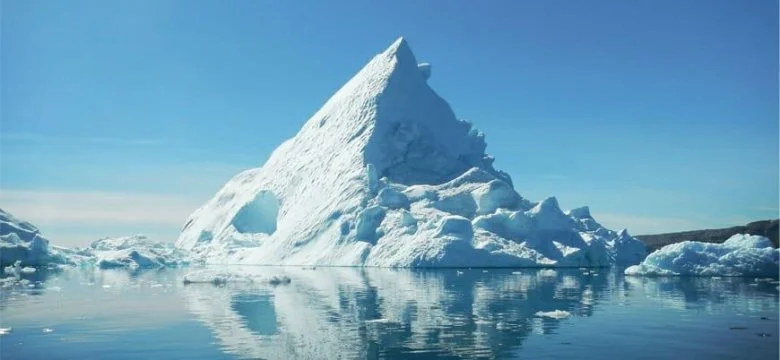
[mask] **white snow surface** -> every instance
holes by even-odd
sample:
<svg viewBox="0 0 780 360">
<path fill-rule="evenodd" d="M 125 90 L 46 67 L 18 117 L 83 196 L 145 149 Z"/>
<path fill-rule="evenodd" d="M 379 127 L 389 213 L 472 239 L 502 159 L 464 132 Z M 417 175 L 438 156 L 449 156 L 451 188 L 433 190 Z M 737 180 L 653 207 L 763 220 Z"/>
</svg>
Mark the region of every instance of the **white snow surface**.
<svg viewBox="0 0 780 360">
<path fill-rule="evenodd" d="M 406 41 L 399 37 L 388 49 L 377 55 L 318 110 L 294 137 L 281 144 L 263 166 L 239 173 L 187 219 L 175 246 L 191 253 L 197 258 L 211 264 L 319 265 L 402 267 L 604 266 L 637 264 L 647 254 L 644 245 L 624 231 L 619 233 L 600 226 L 585 207 L 564 213 L 553 196 L 535 204 L 516 193 L 509 175 L 492 167 L 493 158 L 486 154 L 485 135 L 466 121 L 457 119 L 450 106 L 429 87 L 430 64 L 418 64 Z"/>
<path fill-rule="evenodd" d="M 625 275 L 670 276 L 686 275 L 709 276 L 740 276 L 777 277 L 780 270 L 780 250 L 772 247 L 771 241 L 767 237 L 742 234 L 736 234 L 721 244 L 686 241 L 665 246 L 649 255 L 641 264 L 629 267 L 625 271 Z"/>
</svg>

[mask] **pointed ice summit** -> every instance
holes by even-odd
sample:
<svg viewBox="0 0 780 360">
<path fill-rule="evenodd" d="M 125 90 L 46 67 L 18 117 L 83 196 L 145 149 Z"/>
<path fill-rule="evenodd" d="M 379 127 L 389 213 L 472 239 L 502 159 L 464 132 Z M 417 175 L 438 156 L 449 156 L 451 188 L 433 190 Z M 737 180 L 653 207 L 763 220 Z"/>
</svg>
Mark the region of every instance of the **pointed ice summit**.
<svg viewBox="0 0 780 360">
<path fill-rule="evenodd" d="M 535 204 L 516 193 L 507 174 L 492 167 L 493 158 L 487 155 L 484 135 L 467 122 L 456 118 L 449 105 L 426 84 L 431 72 L 430 64 L 418 64 L 407 42 L 401 37 L 367 64 L 317 111 L 294 137 L 281 144 L 262 167 L 244 171 L 233 178 L 211 199 L 188 218 L 176 246 L 191 251 L 208 263 L 222 263 L 296 265 L 336 265 L 406 267 L 606 266 L 639 263 L 647 253 L 643 244 L 625 232 L 618 233 L 601 227 L 584 207 L 564 214 L 553 197 Z"/>
</svg>

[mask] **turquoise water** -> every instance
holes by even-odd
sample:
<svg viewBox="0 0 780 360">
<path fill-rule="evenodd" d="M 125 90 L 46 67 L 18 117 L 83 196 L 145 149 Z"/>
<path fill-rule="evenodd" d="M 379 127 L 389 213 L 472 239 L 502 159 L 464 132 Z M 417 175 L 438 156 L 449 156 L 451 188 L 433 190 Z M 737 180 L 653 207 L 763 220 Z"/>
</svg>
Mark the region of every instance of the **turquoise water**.
<svg viewBox="0 0 780 360">
<path fill-rule="evenodd" d="M 285 274 L 293 280 L 287 285 L 243 284 L 182 284 L 183 269 L 145 272 L 75 270 L 32 274 L 29 285 L 3 288 L 0 297 L 0 327 L 13 329 L 0 337 L 0 359 L 162 359 L 281 358 L 324 359 L 398 358 L 411 359 L 439 358 L 706 359 L 778 359 L 778 284 L 770 279 L 702 278 L 631 278 L 614 271 L 564 270 L 457 270 L 415 271 L 387 269 L 256 267 L 249 270 L 270 275 Z M 536 313 L 560 310 L 561 318 L 542 317 Z"/>
</svg>

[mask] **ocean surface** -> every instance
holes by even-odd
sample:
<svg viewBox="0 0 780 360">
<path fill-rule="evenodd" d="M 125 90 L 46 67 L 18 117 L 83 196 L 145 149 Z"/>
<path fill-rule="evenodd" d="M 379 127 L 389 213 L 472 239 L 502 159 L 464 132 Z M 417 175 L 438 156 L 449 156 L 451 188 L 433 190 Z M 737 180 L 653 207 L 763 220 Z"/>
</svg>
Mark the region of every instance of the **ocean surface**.
<svg viewBox="0 0 780 360">
<path fill-rule="evenodd" d="M 513 270 L 485 269 L 403 270 L 342 268 L 252 267 L 248 271 L 263 275 L 286 275 L 292 282 L 274 286 L 263 282 L 223 285 L 182 283 L 187 269 L 133 272 L 89 270 L 41 271 L 26 276 L 30 282 L 0 289 L 0 328 L 12 328 L 0 336 L 0 359 L 221 359 L 244 358 L 290 359 L 362 359 L 366 358 L 439 359 L 475 358 L 594 359 L 778 359 L 778 284 L 776 279 L 671 277 L 659 278 L 624 277 L 619 271 L 578 269 L 558 270 Z"/>
</svg>

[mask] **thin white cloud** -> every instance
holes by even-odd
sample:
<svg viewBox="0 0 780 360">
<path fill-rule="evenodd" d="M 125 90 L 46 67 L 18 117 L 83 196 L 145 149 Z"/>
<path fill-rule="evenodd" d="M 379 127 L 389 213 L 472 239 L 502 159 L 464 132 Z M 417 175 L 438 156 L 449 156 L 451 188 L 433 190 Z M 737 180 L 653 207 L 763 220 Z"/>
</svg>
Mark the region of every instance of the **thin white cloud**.
<svg viewBox="0 0 780 360">
<path fill-rule="evenodd" d="M 9 141 L 32 142 L 58 142 L 81 143 L 101 144 L 124 145 L 136 146 L 143 145 L 155 145 L 163 142 L 159 140 L 145 139 L 117 138 L 107 137 L 75 137 L 29 133 L 4 133 L 0 135 L 3 140 Z"/>
<path fill-rule="evenodd" d="M 200 201 L 183 195 L 161 195 L 146 193 L 81 191 L 1 190 L 0 195 L 0 206 L 16 216 L 36 224 L 60 225 L 64 224 L 85 226 L 114 224 L 119 225 L 133 224 L 155 226 L 166 225 L 178 227 L 184 223 L 188 215 L 200 205 Z"/>
<path fill-rule="evenodd" d="M 767 212 L 776 214 L 780 211 L 778 207 L 776 206 L 758 206 L 754 208 L 754 210 L 763 212 Z"/>
</svg>

